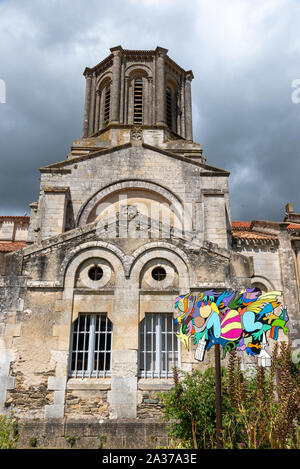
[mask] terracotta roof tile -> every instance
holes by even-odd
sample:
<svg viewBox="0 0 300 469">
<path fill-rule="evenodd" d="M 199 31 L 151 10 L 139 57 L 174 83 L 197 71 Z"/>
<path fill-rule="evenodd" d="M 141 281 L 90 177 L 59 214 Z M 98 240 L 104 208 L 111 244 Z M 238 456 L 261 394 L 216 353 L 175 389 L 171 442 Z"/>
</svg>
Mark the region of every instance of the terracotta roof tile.
<svg viewBox="0 0 300 469">
<path fill-rule="evenodd" d="M 260 226 L 254 228 L 254 222 L 236 221 L 232 221 L 232 237 L 237 240 L 238 239 L 243 239 L 251 241 L 251 240 L 256 241 L 254 240 L 260 241 L 258 240 L 265 241 L 274 241 L 278 240 L 277 234 L 273 234 L 263 231 L 256 230 Z M 261 221 L 261 225 L 265 224 Z M 270 222 L 266 222 L 267 225 Z"/>
<path fill-rule="evenodd" d="M 9 220 L 23 221 L 27 221 L 29 224 L 30 217 L 28 216 L 22 216 L 4 215 L 0 216 L 0 221 Z"/>
<path fill-rule="evenodd" d="M 27 243 L 25 242 L 0 242 L 0 252 L 13 252 L 18 250 L 21 249 L 27 245 Z"/>
<path fill-rule="evenodd" d="M 278 239 L 276 236 L 265 233 L 260 233 L 252 231 L 242 230 L 238 231 L 233 231 L 232 236 L 235 238 L 258 239 L 257 240 L 261 239 L 262 240 L 276 240 Z"/>
<path fill-rule="evenodd" d="M 239 221 L 232 221 L 232 230 L 238 230 L 249 229 L 251 225 L 251 222 Z"/>
<path fill-rule="evenodd" d="M 300 230 L 300 224 L 296 224 L 292 223 L 287 226 L 287 230 L 291 229 L 296 230 Z"/>
</svg>

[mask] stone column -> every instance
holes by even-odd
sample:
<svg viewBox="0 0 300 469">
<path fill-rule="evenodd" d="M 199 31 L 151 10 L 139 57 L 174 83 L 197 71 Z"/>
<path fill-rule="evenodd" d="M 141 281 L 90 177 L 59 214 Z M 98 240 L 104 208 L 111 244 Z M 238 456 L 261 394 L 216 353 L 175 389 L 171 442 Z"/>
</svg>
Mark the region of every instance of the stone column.
<svg viewBox="0 0 300 469">
<path fill-rule="evenodd" d="M 111 106 L 110 121 L 113 123 L 120 123 L 120 102 L 121 80 L 121 61 L 122 49 L 119 45 L 118 47 L 110 49 L 114 56 L 113 59 L 112 75 L 111 94 Z"/>
<path fill-rule="evenodd" d="M 150 105 L 149 96 L 149 82 L 147 78 L 143 77 L 143 122 L 145 125 L 149 125 L 149 109 Z"/>
<path fill-rule="evenodd" d="M 111 389 L 107 395 L 110 411 L 110 418 L 136 418 L 137 412 L 137 393 L 138 331 L 139 287 L 138 282 L 132 281 L 132 279 L 125 279 L 121 271 L 116 277 L 113 323 L 114 331 L 113 335 L 112 358 L 111 381 Z"/>
<path fill-rule="evenodd" d="M 89 124 L 90 106 L 91 94 L 91 90 L 92 76 L 89 72 L 86 76 L 86 86 L 85 101 L 84 112 L 83 133 L 83 138 L 87 137 L 88 136 Z"/>
<path fill-rule="evenodd" d="M 128 110 L 127 123 L 131 125 L 133 124 L 134 110 L 134 95 L 133 97 L 134 91 L 134 82 L 132 79 L 129 83 L 128 81 Z"/>
<path fill-rule="evenodd" d="M 185 129 L 185 102 L 184 83 L 184 78 L 181 79 L 180 89 L 180 93 L 181 101 L 180 105 L 181 115 L 181 129 L 180 134 L 184 139 L 186 134 Z"/>
<path fill-rule="evenodd" d="M 101 129 L 103 128 L 104 114 L 104 106 L 105 94 L 103 88 L 102 89 L 100 93 L 99 110 L 99 129 Z"/>
<path fill-rule="evenodd" d="M 48 187 L 44 189 L 43 202 L 44 205 L 42 218 L 41 223 L 40 238 L 41 240 L 60 234 L 64 232 L 66 211 L 66 204 L 67 194 L 70 188 L 66 187 Z"/>
<path fill-rule="evenodd" d="M 120 98 L 120 123 L 123 124 L 124 122 L 124 95 L 125 89 L 124 91 L 125 85 L 125 64 L 123 60 L 122 59 L 121 68 L 121 79 Z"/>
<path fill-rule="evenodd" d="M 180 85 L 177 89 L 176 100 L 176 112 L 178 112 L 174 115 L 176 115 L 176 133 L 179 135 L 181 135 L 181 92 Z"/>
<path fill-rule="evenodd" d="M 100 104 L 100 95 L 98 91 L 96 91 L 96 97 L 95 114 L 95 119 L 94 128 L 94 132 L 97 132 L 99 129 L 99 122 Z"/>
<path fill-rule="evenodd" d="M 186 73 L 185 86 L 185 119 L 186 139 L 191 141 L 193 140 L 192 123 L 192 112 L 191 91 L 191 82 L 193 78 L 193 73 L 190 71 Z"/>
<path fill-rule="evenodd" d="M 298 247 L 299 248 L 295 251 L 296 263 L 297 279 L 298 287 L 298 291 L 299 301 L 300 299 L 300 247 Z"/>
<path fill-rule="evenodd" d="M 89 135 L 90 135 L 94 133 L 95 113 L 96 90 L 96 77 L 94 72 L 93 74 L 91 84 L 91 96 L 90 103 L 89 122 Z"/>
<path fill-rule="evenodd" d="M 148 78 L 148 95 L 149 111 L 149 115 L 148 119 L 149 125 L 153 125 L 154 121 L 153 114 L 153 80 L 152 78 Z"/>
<path fill-rule="evenodd" d="M 124 124 L 128 124 L 128 82 L 129 78 L 127 77 L 125 77 L 124 90 Z"/>
<path fill-rule="evenodd" d="M 38 218 L 37 213 L 38 215 L 38 202 L 34 202 L 30 204 L 29 203 L 30 210 L 31 208 L 30 215 L 30 221 L 27 240 L 30 243 L 35 242 L 37 238 Z"/>
<path fill-rule="evenodd" d="M 289 336 L 291 341 L 292 349 L 293 349 L 298 345 L 300 338 L 299 312 L 298 289 L 296 273 L 296 266 L 294 261 L 290 236 L 290 235 L 286 229 L 287 223 L 280 223 L 280 233 L 279 238 L 280 242 L 279 251 L 279 256 L 281 272 L 281 278 L 284 295 L 283 301 L 286 306 L 287 304 L 289 319 L 287 326 L 290 330 Z"/>
<path fill-rule="evenodd" d="M 166 87 L 165 84 L 165 60 L 166 50 L 158 47 L 156 50 L 157 55 L 156 60 L 156 120 L 156 124 L 160 125 L 166 123 L 166 115 L 165 92 Z"/>
<path fill-rule="evenodd" d="M 297 319 L 295 325 L 294 323 L 291 331 L 290 329 L 290 333 L 293 338 L 292 344 L 293 352 L 292 357 L 295 356 L 296 358 L 296 364 L 299 360 L 300 346 L 300 321 L 299 317 L 300 295 L 300 241 L 293 243 L 294 251 L 295 268 L 296 272 L 296 276 L 298 295 L 298 312 Z M 287 327 L 290 327 L 289 322 Z"/>
</svg>

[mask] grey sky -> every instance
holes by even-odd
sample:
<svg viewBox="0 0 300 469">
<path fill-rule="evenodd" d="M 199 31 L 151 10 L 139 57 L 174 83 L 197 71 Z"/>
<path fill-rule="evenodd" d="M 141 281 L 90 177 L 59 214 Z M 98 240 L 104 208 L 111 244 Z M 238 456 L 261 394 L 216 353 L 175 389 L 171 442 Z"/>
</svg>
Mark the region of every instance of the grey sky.
<svg viewBox="0 0 300 469">
<path fill-rule="evenodd" d="M 169 49 L 169 56 L 184 68 L 193 70 L 195 78 L 192 84 L 194 128 L 194 140 L 200 142 L 208 163 L 230 171 L 231 210 L 233 220 L 269 219 L 280 220 L 284 217 L 284 207 L 287 202 L 293 202 L 296 210 L 300 212 L 300 157 L 300 105 L 292 102 L 292 81 L 300 77 L 300 2 L 296 0 L 169 0 L 54 0 L 0 0 L 0 79 L 6 83 L 6 104 L 0 104 L 0 145 L 1 159 L 0 182 L 0 214 L 22 214 L 29 210 L 28 204 L 38 199 L 39 189 L 39 167 L 65 159 L 73 140 L 81 137 L 85 80 L 82 74 L 86 66 L 93 66 L 109 54 L 109 48 L 120 44 L 127 49 L 154 49 L 158 45 Z"/>
</svg>

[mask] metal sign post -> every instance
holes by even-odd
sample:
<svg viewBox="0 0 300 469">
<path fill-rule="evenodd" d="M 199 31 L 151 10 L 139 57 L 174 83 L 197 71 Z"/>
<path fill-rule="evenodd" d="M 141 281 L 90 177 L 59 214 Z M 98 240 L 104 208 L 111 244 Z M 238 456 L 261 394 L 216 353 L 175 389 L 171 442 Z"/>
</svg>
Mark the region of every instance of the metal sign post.
<svg viewBox="0 0 300 469">
<path fill-rule="evenodd" d="M 256 357 L 260 366 L 271 366 L 271 357 L 265 349 L 268 344 L 267 338 L 277 341 L 280 329 L 286 336 L 290 330 L 285 326 L 289 319 L 287 312 L 287 307 L 283 308 L 280 304 L 278 297 L 283 295 L 281 291 L 262 292 L 259 288 L 255 287 L 241 291 L 225 290 L 222 293 L 210 290 L 194 295 L 190 292 L 176 298 L 175 309 L 179 313 L 174 322 L 180 325 L 180 331 L 176 335 L 188 349 L 189 340 L 198 345 L 195 351 L 195 360 L 203 361 L 205 352 L 214 347 L 215 355 L 216 422 L 217 448 L 222 449 L 222 410 L 221 365 L 220 346 L 223 350 L 223 359 L 230 350 L 235 350 Z M 279 305 L 282 313 L 276 315 L 276 310 Z"/>
<path fill-rule="evenodd" d="M 217 449 L 223 449 L 222 438 L 222 401 L 221 378 L 221 370 L 220 349 L 220 345 L 218 344 L 214 347 L 215 363 L 215 380 L 216 402 L 216 429 L 217 445 Z"/>
</svg>

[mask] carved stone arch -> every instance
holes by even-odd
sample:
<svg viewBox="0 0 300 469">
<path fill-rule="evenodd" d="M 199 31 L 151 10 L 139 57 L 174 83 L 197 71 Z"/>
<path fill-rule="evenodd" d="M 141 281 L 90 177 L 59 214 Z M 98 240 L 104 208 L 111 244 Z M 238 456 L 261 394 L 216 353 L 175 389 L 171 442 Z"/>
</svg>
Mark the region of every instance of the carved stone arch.
<svg viewBox="0 0 300 469">
<path fill-rule="evenodd" d="M 140 276 L 144 266 L 151 260 L 158 258 L 165 259 L 175 266 L 179 276 L 179 288 L 182 293 L 189 290 L 192 278 L 192 273 L 189 267 L 189 261 L 187 255 L 180 249 L 170 243 L 164 242 L 150 242 L 140 247 L 132 253 L 133 262 L 130 268 L 129 275 L 133 282 L 140 282 Z"/>
<path fill-rule="evenodd" d="M 135 68 L 137 69 L 132 70 L 128 77 L 129 83 L 137 78 L 145 78 L 145 80 L 148 76 L 147 72 L 144 70 L 139 68 Z"/>
<path fill-rule="evenodd" d="M 151 68 L 146 65 L 142 64 L 135 64 L 137 63 L 130 65 L 126 68 L 125 72 L 125 76 L 126 78 L 130 78 L 135 75 L 137 75 L 142 72 L 142 73 L 148 77 L 152 78 L 152 72 Z"/>
<path fill-rule="evenodd" d="M 97 96 L 96 103 L 96 131 L 101 128 L 108 124 L 111 105 L 111 90 L 110 90 L 112 79 L 112 72 L 108 72 L 98 80 L 96 87 L 96 92 Z M 107 94 L 109 91 L 109 99 Z"/>
<path fill-rule="evenodd" d="M 127 109 L 128 123 L 140 126 L 147 123 L 148 117 L 148 108 L 147 104 L 148 100 L 148 75 L 146 71 L 139 68 L 137 68 L 132 70 L 131 74 L 129 75 L 127 84 L 128 94 L 127 98 L 128 107 Z"/>
<path fill-rule="evenodd" d="M 96 90 L 99 92 L 101 92 L 103 88 L 104 87 L 110 82 L 112 81 L 112 73 L 113 72 L 109 71 L 99 77 L 98 77 L 96 85 Z"/>
<path fill-rule="evenodd" d="M 71 290 L 73 291 L 75 275 L 79 266 L 86 260 L 91 257 L 97 257 L 102 258 L 109 262 L 113 267 L 116 273 L 124 272 L 124 265 L 128 264 L 127 256 L 118 248 L 114 245 L 110 243 L 99 241 L 94 241 L 82 244 L 70 251 L 62 263 L 59 275 L 60 283 L 64 288 L 64 297 L 69 297 Z"/>
<path fill-rule="evenodd" d="M 180 85 L 180 82 L 178 80 L 174 75 L 167 72 L 166 75 L 166 86 L 170 86 L 173 90 L 174 91 L 176 91 Z"/>
<path fill-rule="evenodd" d="M 179 124 L 178 120 L 180 105 L 180 94 L 178 91 L 180 86 L 176 78 L 172 74 L 168 73 L 166 75 L 166 91 L 165 89 L 166 97 L 166 122 L 168 126 L 173 132 L 178 133 L 179 127 L 178 129 L 178 124 Z"/>
<path fill-rule="evenodd" d="M 270 280 L 263 276 L 256 276 L 251 278 L 251 286 L 253 287 L 255 286 L 260 287 L 260 285 L 264 287 L 265 292 L 269 291 L 273 291 L 277 289 L 275 287 L 274 285 Z"/>
<path fill-rule="evenodd" d="M 109 195 L 126 189 L 130 190 L 139 189 L 158 194 L 167 201 L 175 212 L 179 219 L 183 220 L 183 204 L 181 200 L 167 188 L 152 182 L 143 180 L 137 180 L 129 179 L 108 185 L 98 191 L 86 201 L 84 205 L 80 209 L 77 216 L 76 226 L 82 226 L 88 223 L 89 216 L 94 208 L 104 199 Z"/>
</svg>

